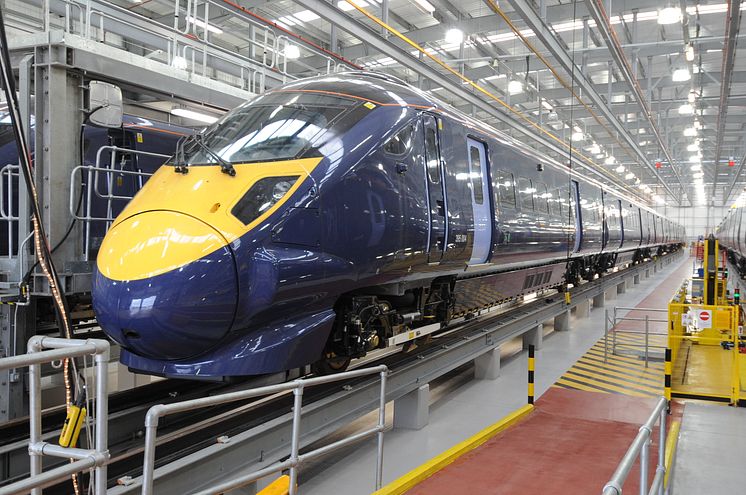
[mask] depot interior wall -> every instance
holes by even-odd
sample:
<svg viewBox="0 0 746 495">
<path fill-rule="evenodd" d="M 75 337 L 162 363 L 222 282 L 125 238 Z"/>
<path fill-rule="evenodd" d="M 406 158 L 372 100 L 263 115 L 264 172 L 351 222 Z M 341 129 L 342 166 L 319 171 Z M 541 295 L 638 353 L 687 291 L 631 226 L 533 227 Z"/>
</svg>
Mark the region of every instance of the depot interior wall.
<svg viewBox="0 0 746 495">
<path fill-rule="evenodd" d="M 688 239 L 695 239 L 702 235 L 706 235 L 712 232 L 722 220 L 729 209 L 728 207 L 718 206 L 695 206 L 679 207 L 664 205 L 655 208 L 659 213 L 676 222 L 683 225 L 686 229 Z"/>
</svg>

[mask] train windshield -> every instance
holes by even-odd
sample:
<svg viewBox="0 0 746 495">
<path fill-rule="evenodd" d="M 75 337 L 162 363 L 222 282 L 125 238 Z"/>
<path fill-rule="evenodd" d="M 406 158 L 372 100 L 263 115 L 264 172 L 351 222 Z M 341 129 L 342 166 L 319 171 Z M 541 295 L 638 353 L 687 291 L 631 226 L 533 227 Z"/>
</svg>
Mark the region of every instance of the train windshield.
<svg viewBox="0 0 746 495">
<path fill-rule="evenodd" d="M 240 163 L 274 161 L 316 156 L 319 147 L 359 120 L 363 113 L 355 110 L 361 107 L 357 100 L 325 94 L 293 92 L 278 92 L 267 94 L 240 106 L 201 133 L 201 143 L 186 142 L 181 153 L 177 153 L 170 163 L 182 165 L 203 165 L 216 163 L 218 156 L 223 162 Z"/>
</svg>

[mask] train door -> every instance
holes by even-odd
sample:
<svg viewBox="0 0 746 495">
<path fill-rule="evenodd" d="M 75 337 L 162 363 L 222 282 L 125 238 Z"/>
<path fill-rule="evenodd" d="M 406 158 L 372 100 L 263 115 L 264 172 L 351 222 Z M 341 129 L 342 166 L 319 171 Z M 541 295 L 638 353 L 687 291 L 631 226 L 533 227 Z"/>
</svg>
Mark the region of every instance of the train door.
<svg viewBox="0 0 746 495">
<path fill-rule="evenodd" d="M 471 197 L 474 222 L 474 238 L 471 257 L 468 264 L 478 264 L 486 262 L 490 252 L 492 233 L 490 198 L 488 187 L 489 179 L 487 167 L 486 150 L 485 144 L 467 137 Z"/>
<path fill-rule="evenodd" d="M 437 119 L 429 114 L 423 114 L 423 125 L 425 136 L 425 163 L 426 167 L 430 227 L 428 247 L 428 262 L 433 263 L 439 263 L 446 248 L 445 240 L 447 236 L 447 220 L 446 201 L 443 184 L 443 163 L 441 157 Z"/>
<path fill-rule="evenodd" d="M 581 248 L 583 235 L 582 224 L 582 213 L 580 205 L 579 189 L 578 182 L 572 179 L 571 184 L 571 196 L 570 207 L 574 210 L 575 230 L 575 240 L 573 250 L 573 252 L 579 252 Z"/>
</svg>

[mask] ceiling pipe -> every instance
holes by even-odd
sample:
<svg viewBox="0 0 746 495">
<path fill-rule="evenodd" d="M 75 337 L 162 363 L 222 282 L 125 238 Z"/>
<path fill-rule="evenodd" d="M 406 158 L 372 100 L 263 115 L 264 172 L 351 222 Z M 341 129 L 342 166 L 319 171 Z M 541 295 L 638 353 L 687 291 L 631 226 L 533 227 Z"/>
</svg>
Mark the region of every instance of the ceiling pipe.
<svg viewBox="0 0 746 495">
<path fill-rule="evenodd" d="M 729 0 L 728 5 L 728 10 L 726 15 L 722 66 L 721 71 L 721 87 L 716 130 L 715 162 L 713 188 L 713 193 L 718 183 L 718 176 L 720 159 L 722 154 L 722 147 L 728 110 L 727 105 L 730 93 L 737 41 L 736 39 L 739 29 L 741 16 L 740 5 L 740 0 Z M 723 198 L 723 204 L 726 203 L 735 184 L 735 180 Z"/>
<path fill-rule="evenodd" d="M 669 164 L 671 169 L 681 188 L 683 196 L 686 196 L 690 203 L 693 204 L 686 195 L 684 186 L 673 159 L 653 116 L 643 92 L 639 84 L 632 74 L 632 70 L 609 21 L 608 15 L 600 0 L 586 0 L 586 4 L 607 46 L 612 57 L 635 95 L 636 100 Z M 678 195 L 673 195 L 680 205 L 683 199 Z"/>
</svg>

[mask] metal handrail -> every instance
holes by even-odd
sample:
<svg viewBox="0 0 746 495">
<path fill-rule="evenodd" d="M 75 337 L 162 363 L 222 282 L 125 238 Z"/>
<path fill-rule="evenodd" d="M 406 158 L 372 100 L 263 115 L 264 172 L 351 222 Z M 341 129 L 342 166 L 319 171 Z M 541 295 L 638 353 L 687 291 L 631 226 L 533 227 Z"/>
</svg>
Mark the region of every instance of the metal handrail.
<svg viewBox="0 0 746 495">
<path fill-rule="evenodd" d="M 609 310 L 605 309 L 604 330 L 604 363 L 608 363 L 609 345 L 609 333 L 612 332 L 612 354 L 616 354 L 617 347 L 643 347 L 645 367 L 649 367 L 649 350 L 651 347 L 658 348 L 666 348 L 663 346 L 650 345 L 650 337 L 649 322 L 667 323 L 669 320 L 651 318 L 646 314 L 643 318 L 626 316 L 618 317 L 617 314 L 618 310 L 656 312 L 667 312 L 669 311 L 656 308 L 651 308 L 623 307 L 615 306 L 613 309 L 613 317 L 609 317 Z M 644 345 L 634 344 L 617 344 L 617 339 L 616 337 L 618 333 L 639 334 L 644 333 L 645 337 Z M 644 332 L 626 332 L 615 329 L 617 323 L 623 321 L 640 321 L 644 322 Z M 656 335 L 667 335 L 665 334 L 653 334 Z"/>
<path fill-rule="evenodd" d="M 319 457 L 377 434 L 376 489 L 380 489 L 382 484 L 383 464 L 383 438 L 385 423 L 386 383 L 388 368 L 384 364 L 374 367 L 359 369 L 336 374 L 305 379 L 299 379 L 289 382 L 168 404 L 156 404 L 148 410 L 145 420 L 145 440 L 142 483 L 142 495 L 153 495 L 155 453 L 158 423 L 160 418 L 172 414 L 268 395 L 292 391 L 294 395 L 293 415 L 290 457 L 284 461 L 276 463 L 263 469 L 242 475 L 200 492 L 200 495 L 226 492 L 246 485 L 266 476 L 289 469 L 290 479 L 289 495 L 297 494 L 298 470 L 301 464 L 313 458 Z M 378 373 L 380 377 L 380 388 L 378 422 L 376 426 L 300 455 L 300 425 L 303 393 L 305 389 L 313 386 L 347 380 Z"/>
<path fill-rule="evenodd" d="M 60 481 L 75 473 L 95 467 L 94 490 L 95 495 L 105 495 L 107 490 L 108 436 L 108 380 L 109 342 L 101 339 L 68 339 L 39 336 L 29 338 L 26 354 L 0 359 L 0 370 L 29 367 L 29 439 L 30 477 L 0 488 L 0 495 L 7 495 L 31 492 L 32 495 L 41 495 L 41 489 Z M 42 441 L 41 416 L 41 364 L 69 358 L 80 357 L 93 354 L 95 362 L 95 443 L 93 449 L 68 448 Z M 42 471 L 42 455 L 73 459 L 77 460 L 46 472 Z"/>
<path fill-rule="evenodd" d="M 622 495 L 622 488 L 630 471 L 639 456 L 640 462 L 640 482 L 639 491 L 640 495 L 664 495 L 664 482 L 666 470 L 665 459 L 667 404 L 665 397 L 660 397 L 647 420 L 640 428 L 638 433 L 615 470 L 611 478 L 603 488 L 602 495 Z M 658 422 L 659 426 L 658 462 L 652 483 L 648 489 L 649 447 L 653 429 Z M 669 486 L 672 481 L 669 476 Z"/>
</svg>

